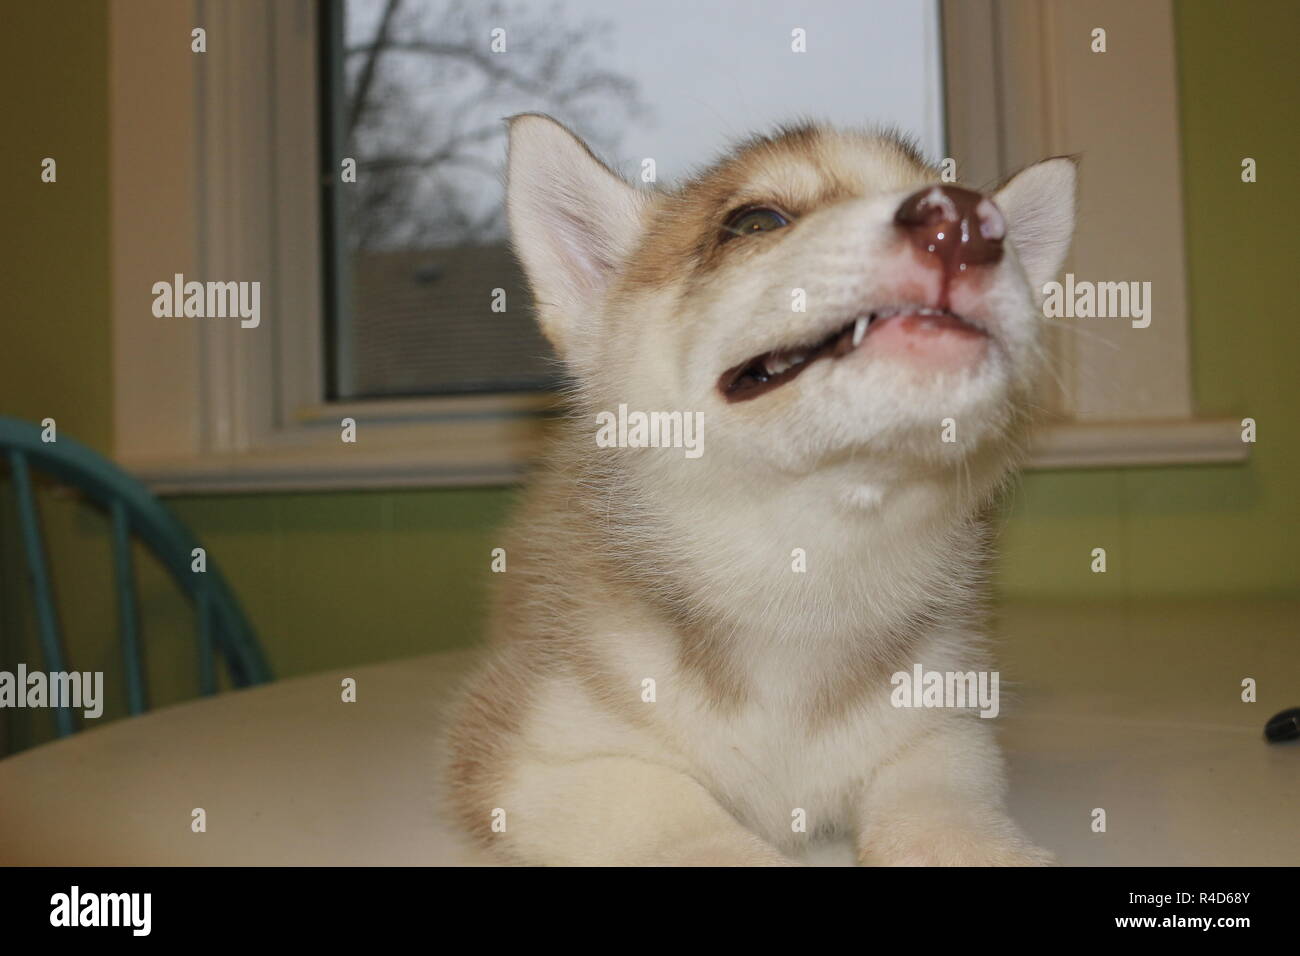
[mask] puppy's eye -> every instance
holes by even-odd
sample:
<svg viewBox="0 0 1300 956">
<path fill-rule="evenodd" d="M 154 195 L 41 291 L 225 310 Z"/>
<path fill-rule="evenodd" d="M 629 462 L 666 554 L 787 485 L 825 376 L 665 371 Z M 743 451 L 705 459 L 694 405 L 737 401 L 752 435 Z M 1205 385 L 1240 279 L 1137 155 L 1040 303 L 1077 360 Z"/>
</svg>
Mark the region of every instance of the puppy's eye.
<svg viewBox="0 0 1300 956">
<path fill-rule="evenodd" d="M 789 220 L 782 214 L 772 209 L 764 207 L 747 207 L 732 212 L 725 221 L 722 240 L 769 231 L 789 225 Z"/>
</svg>

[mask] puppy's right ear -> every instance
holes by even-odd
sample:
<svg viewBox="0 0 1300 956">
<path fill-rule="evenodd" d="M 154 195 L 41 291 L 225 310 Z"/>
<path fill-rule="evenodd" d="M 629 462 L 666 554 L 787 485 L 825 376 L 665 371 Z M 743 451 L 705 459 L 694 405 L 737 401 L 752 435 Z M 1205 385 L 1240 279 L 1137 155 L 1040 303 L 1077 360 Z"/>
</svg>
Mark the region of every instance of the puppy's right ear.
<svg viewBox="0 0 1300 956">
<path fill-rule="evenodd" d="M 592 327 L 602 299 L 617 267 L 630 252 L 641 230 L 641 214 L 646 198 L 603 165 L 581 140 L 552 118 L 537 114 L 523 114 L 510 118 L 507 182 L 507 210 L 514 246 L 532 287 L 542 330 L 562 358 L 573 360 L 574 341 Z"/>
</svg>

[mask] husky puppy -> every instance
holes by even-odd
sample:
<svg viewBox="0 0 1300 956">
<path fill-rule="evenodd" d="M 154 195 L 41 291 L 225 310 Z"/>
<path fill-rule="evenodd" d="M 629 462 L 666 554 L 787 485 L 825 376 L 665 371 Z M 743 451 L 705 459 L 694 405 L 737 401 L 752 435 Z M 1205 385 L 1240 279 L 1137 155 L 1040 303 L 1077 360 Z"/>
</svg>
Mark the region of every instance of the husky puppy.
<svg viewBox="0 0 1300 956">
<path fill-rule="evenodd" d="M 1050 862 L 1004 813 L 1004 772 L 990 722 L 968 707 L 898 707 L 892 675 L 914 669 L 963 674 L 988 670 L 977 623 L 986 537 L 982 515 L 1015 464 L 1041 354 L 1037 290 L 1062 267 L 1074 224 L 1075 163 L 1060 157 L 1031 166 L 988 195 L 950 184 L 911 147 L 893 136 L 805 125 L 750 140 L 676 190 L 629 186 L 556 121 L 530 113 L 510 121 L 507 206 L 514 244 L 535 293 L 539 322 L 574 382 L 571 405 L 527 491 L 509 539 L 487 662 L 466 688 L 451 729 L 445 773 L 454 820 L 510 863 L 777 865 L 798 862 L 816 839 L 850 840 L 865 864 L 1014 865 Z M 638 439 L 627 410 L 701 424 L 696 447 Z M 623 415 L 616 442 L 597 440 L 614 415 Z"/>
</svg>

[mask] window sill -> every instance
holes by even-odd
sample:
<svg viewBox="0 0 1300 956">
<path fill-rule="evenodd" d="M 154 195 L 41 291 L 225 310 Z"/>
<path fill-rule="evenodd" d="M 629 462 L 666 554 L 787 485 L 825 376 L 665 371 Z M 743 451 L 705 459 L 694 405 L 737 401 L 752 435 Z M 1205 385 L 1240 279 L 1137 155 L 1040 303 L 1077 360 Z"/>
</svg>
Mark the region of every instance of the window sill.
<svg viewBox="0 0 1300 956">
<path fill-rule="evenodd" d="M 507 423 L 491 420 L 445 425 L 408 425 L 400 442 L 390 436 L 367 443 L 364 429 L 357 444 L 344 444 L 335 437 L 306 444 L 288 445 L 254 451 L 178 458 L 129 458 L 122 463 L 159 495 L 420 488 L 514 485 L 541 444 L 540 420 L 524 418 Z M 1219 419 L 1137 423 L 1059 424 L 1040 429 L 1027 467 L 1032 470 L 1157 466 L 1242 462 L 1248 458 L 1248 446 L 1240 440 L 1239 421 Z"/>
<path fill-rule="evenodd" d="M 1027 468 L 1034 470 L 1156 466 L 1245 462 L 1249 456 L 1249 445 L 1241 440 L 1241 420 L 1225 419 L 1188 419 L 1142 422 L 1090 423 L 1068 423 L 1045 426 L 1037 433 Z"/>
</svg>

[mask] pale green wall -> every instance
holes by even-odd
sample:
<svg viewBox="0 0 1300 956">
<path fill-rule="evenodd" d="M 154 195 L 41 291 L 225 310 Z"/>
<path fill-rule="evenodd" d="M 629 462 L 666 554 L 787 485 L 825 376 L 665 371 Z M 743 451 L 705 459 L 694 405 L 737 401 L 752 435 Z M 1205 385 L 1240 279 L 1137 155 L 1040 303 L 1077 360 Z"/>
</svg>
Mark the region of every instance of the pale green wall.
<svg viewBox="0 0 1300 956">
<path fill-rule="evenodd" d="M 49 415 L 97 449 L 107 451 L 111 445 L 108 198 L 108 124 L 104 86 L 107 78 L 106 4 L 56 3 L 6 4 L 0 34 L 0 95 L 3 99 L 3 138 L 0 144 L 0 350 L 0 412 L 37 421 Z M 47 156 L 58 160 L 58 183 L 39 182 L 40 162 Z"/>
<path fill-rule="evenodd" d="M 998 591 L 1011 598 L 1298 594 L 1300 570 L 1293 539 L 1300 524 L 1297 490 L 1300 331 L 1292 280 L 1300 207 L 1289 167 L 1300 150 L 1296 82 L 1288 68 L 1300 26 L 1300 4 L 1201 1 L 1178 5 L 1196 395 L 1204 413 L 1255 416 L 1262 437 L 1248 465 L 1029 474 L 1009 503 Z M 8 10 L 0 60 L 6 102 L 2 178 L 4 221 L 0 245 L 5 278 L 0 359 L 0 412 L 36 420 L 51 414 L 68 433 L 106 450 L 111 443 L 108 301 L 108 240 L 105 16 L 98 4 L 43 3 Z M 171 503 L 219 559 L 245 604 L 280 676 L 464 644 L 477 636 L 484 604 L 487 556 L 511 493 L 503 489 L 405 492 L 188 497 Z M 117 671 L 102 520 L 73 502 L 47 501 L 65 624 L 82 664 Z M 146 564 L 141 587 L 160 700 L 193 694 L 192 669 L 185 655 L 185 608 Z M 0 666 L 34 659 L 8 505 L 0 513 L 0 623 Z M 1 715 L 0 752 L 46 737 L 43 717 Z M 60 159 L 57 187 L 38 183 L 38 162 L 46 154 Z M 1097 545 L 1109 549 L 1110 573 L 1090 574 L 1086 555 Z M 1247 154 L 1259 160 L 1260 183 L 1240 184 L 1239 162 Z"/>
<path fill-rule="evenodd" d="M 0 413 L 35 420 L 53 416 L 63 430 L 106 452 L 111 446 L 108 207 L 105 12 L 100 4 L 63 4 L 9 4 L 0 31 L 0 95 L 3 101 L 0 159 Z M 73 501 L 45 497 L 48 504 L 46 531 L 58 548 L 51 563 L 64 599 L 63 622 L 77 639 L 80 666 L 93 669 L 108 664 L 109 641 L 105 622 L 115 613 L 106 577 L 92 568 L 96 558 L 109 561 L 102 520 Z M 37 662 L 21 566 L 17 561 L 15 521 L 9 483 L 0 480 L 0 669 L 11 670 L 18 660 Z M 0 754 L 50 736 L 49 712 L 0 710 Z M 58 183 L 39 183 L 40 161 L 47 156 L 57 159 Z M 166 649 L 154 656 L 161 667 L 168 663 Z"/>
</svg>

